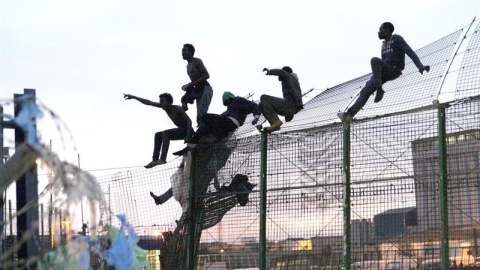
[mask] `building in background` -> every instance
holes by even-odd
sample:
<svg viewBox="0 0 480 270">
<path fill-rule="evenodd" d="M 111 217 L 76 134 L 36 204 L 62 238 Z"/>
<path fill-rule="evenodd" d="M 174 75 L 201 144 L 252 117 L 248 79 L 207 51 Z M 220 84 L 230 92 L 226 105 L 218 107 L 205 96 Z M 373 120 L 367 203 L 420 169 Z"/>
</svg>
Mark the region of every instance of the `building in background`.
<svg viewBox="0 0 480 270">
<path fill-rule="evenodd" d="M 389 237 L 400 236 L 410 232 L 410 227 L 417 225 L 417 211 L 416 207 L 407 207 L 405 208 L 391 209 L 378 214 L 374 216 L 374 222 L 375 234 L 376 238 L 384 238 Z"/>
<path fill-rule="evenodd" d="M 476 129 L 447 134 L 447 142 L 448 192 L 448 216 L 449 226 L 466 226 L 476 224 L 480 217 L 480 129 Z M 429 138 L 412 141 L 413 166 L 415 179 L 415 190 L 416 202 L 418 213 L 418 230 L 422 231 L 430 229 L 437 229 L 440 223 L 439 206 L 439 190 L 438 137 L 433 137 Z"/>
</svg>

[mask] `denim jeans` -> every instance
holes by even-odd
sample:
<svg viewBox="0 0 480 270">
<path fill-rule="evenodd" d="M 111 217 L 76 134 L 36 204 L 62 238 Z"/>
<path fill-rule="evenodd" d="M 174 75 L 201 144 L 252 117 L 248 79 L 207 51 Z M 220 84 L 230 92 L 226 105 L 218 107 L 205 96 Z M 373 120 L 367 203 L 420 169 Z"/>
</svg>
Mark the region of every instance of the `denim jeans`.
<svg viewBox="0 0 480 270">
<path fill-rule="evenodd" d="M 393 80 L 397 78 L 402 74 L 400 70 L 380 59 L 375 57 L 371 59 L 372 76 L 361 91 L 359 96 L 354 104 L 348 109 L 347 113 L 353 116 L 357 114 L 360 109 L 366 104 L 370 96 L 378 89 L 382 87 L 385 82 Z"/>
<path fill-rule="evenodd" d="M 200 120 L 199 127 L 196 133 L 195 132 L 195 137 L 198 139 L 206 135 L 211 134 L 217 136 L 217 140 L 219 141 L 227 137 L 229 133 L 234 131 L 238 128 L 233 121 L 228 117 L 215 114 L 211 114 L 207 113 L 208 114 L 204 114 Z"/>
<path fill-rule="evenodd" d="M 278 115 L 286 116 L 289 115 L 293 115 L 297 113 L 300 109 L 291 101 L 287 99 L 280 98 L 267 95 L 262 95 L 260 98 L 260 102 L 259 107 L 261 112 L 271 125 L 272 124 L 280 119 L 279 118 Z"/>
<path fill-rule="evenodd" d="M 197 106 L 197 124 L 199 124 L 201 117 L 208 112 L 208 109 L 212 99 L 213 94 L 213 90 L 211 86 L 210 85 L 206 85 L 200 98 L 196 100 Z"/>
<path fill-rule="evenodd" d="M 183 140 L 187 136 L 187 132 L 186 129 L 174 128 L 176 129 L 170 129 L 155 133 L 154 142 L 153 160 L 158 160 L 160 155 L 160 159 L 165 160 L 166 160 L 170 142 L 170 140 Z M 161 157 L 160 154 L 160 149 L 162 150 L 161 153 Z"/>
</svg>

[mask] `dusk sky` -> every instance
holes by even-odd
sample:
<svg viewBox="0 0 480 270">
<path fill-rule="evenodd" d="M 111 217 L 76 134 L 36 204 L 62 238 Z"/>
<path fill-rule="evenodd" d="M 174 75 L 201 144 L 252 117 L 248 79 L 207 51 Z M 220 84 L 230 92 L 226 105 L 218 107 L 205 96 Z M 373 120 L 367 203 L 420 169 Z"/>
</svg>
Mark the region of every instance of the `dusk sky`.
<svg viewBox="0 0 480 270">
<path fill-rule="evenodd" d="M 186 63 L 180 55 L 183 43 L 192 43 L 196 48 L 196 56 L 202 59 L 210 74 L 210 82 L 214 90 L 210 112 L 221 113 L 225 108 L 221 102 L 222 93 L 227 90 L 242 97 L 254 92 L 253 99 L 258 100 L 262 93 L 281 96 L 280 83 L 274 78 L 265 76 L 262 72 L 263 67 L 274 68 L 289 65 L 298 74 L 303 92 L 315 87 L 309 98 L 325 89 L 370 72 L 369 61 L 371 57 L 380 55 L 381 42 L 376 35 L 381 22 L 390 21 L 396 26 L 395 33 L 401 34 L 414 50 L 418 49 L 470 23 L 480 12 L 480 0 L 432 0 L 418 1 L 408 0 L 398 2 L 377 1 L 141 1 L 134 4 L 130 1 L 1 1 L 0 6 L 0 99 L 4 102 L 12 98 L 14 93 L 22 93 L 24 88 L 35 88 L 40 101 L 58 114 L 71 130 L 74 141 L 65 133 L 65 149 L 57 130 L 48 119 L 38 125 L 43 140 L 47 145 L 52 139 L 53 150 L 59 152 L 63 158 L 76 164 L 78 153 L 81 158 L 81 167 L 88 170 L 143 166 L 151 160 L 154 132 L 175 127 L 161 109 L 143 105 L 135 100 L 123 100 L 123 93 L 129 93 L 155 101 L 162 92 L 171 92 L 177 105 L 184 92 L 179 88 L 189 81 L 186 71 Z M 170 153 L 183 147 L 182 142 L 171 143 Z M 188 113 L 193 120 L 196 115 L 196 106 L 190 106 Z M 12 136 L 8 131 L 6 144 L 12 146 Z M 5 106 L 5 114 L 13 114 L 13 107 Z M 96 171 L 99 176 L 111 171 Z"/>
<path fill-rule="evenodd" d="M 81 167 L 99 176 L 132 168 L 140 168 L 151 161 L 154 133 L 175 127 L 163 110 L 142 104 L 134 100 L 123 100 L 123 92 L 156 101 L 160 93 L 169 92 L 174 96 L 174 104 L 180 104 L 181 86 L 189 82 L 181 52 L 183 44 L 192 43 L 196 49 L 195 56 L 201 58 L 209 72 L 214 94 L 209 112 L 221 114 L 225 109 L 220 98 L 225 90 L 240 96 L 254 94 L 252 98 L 257 101 L 262 93 L 281 97 L 281 86 L 276 78 L 265 76 L 261 69 L 290 66 L 298 75 L 303 92 L 315 88 L 304 101 L 326 89 L 371 72 L 370 59 L 375 56 L 379 57 L 381 42 L 377 36 L 379 26 L 387 20 L 395 24 L 395 33 L 402 35 L 414 51 L 468 25 L 480 12 L 480 0 L 450 0 L 356 1 L 352 0 L 324 1 L 136 1 L 22 1 L 0 0 L 0 103 L 4 105 L 10 102 L 14 93 L 23 93 L 24 88 L 36 88 L 38 101 L 59 115 L 68 127 L 72 136 L 64 129 L 62 134 L 55 126 L 55 120 L 47 118 L 39 123 L 38 128 L 45 144 L 52 142 L 52 148 L 65 160 L 77 164 L 80 153 Z M 13 148 L 13 131 L 6 131 L 5 145 Z M 170 153 L 182 148 L 184 142 L 173 142 L 170 146 Z M 188 113 L 196 125 L 196 106 L 191 105 Z M 13 115 L 13 106 L 5 105 L 5 114 Z M 167 161 L 175 158 L 170 154 Z"/>
</svg>

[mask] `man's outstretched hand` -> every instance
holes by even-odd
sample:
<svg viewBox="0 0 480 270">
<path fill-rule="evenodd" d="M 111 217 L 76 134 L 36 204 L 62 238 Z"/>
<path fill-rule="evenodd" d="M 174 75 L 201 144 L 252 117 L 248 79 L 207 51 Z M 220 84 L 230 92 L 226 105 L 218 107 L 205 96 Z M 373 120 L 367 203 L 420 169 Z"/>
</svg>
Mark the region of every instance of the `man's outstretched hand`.
<svg viewBox="0 0 480 270">
<path fill-rule="evenodd" d="M 133 96 L 129 94 L 125 94 L 124 92 L 124 99 L 127 100 L 134 98 L 133 97 Z"/>
<path fill-rule="evenodd" d="M 419 71 L 422 75 L 424 71 L 425 71 L 429 72 L 430 70 L 430 66 L 423 66 L 419 68 Z"/>
<path fill-rule="evenodd" d="M 264 72 L 268 73 L 269 69 L 268 68 L 264 68 L 263 71 Z"/>
</svg>

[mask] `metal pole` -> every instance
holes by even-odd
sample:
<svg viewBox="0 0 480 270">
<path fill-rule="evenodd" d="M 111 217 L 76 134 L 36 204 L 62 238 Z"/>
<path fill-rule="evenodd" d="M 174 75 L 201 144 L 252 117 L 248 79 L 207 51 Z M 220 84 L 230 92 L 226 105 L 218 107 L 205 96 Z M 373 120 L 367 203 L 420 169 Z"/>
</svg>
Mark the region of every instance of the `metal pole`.
<svg viewBox="0 0 480 270">
<path fill-rule="evenodd" d="M 4 161 L 4 146 L 3 119 L 3 108 L 4 107 L 0 106 L 0 150 L 2 154 L 1 158 L 0 159 L 0 167 L 3 165 Z M 5 193 L 3 191 L 0 195 L 1 196 L 0 201 L 1 206 L 0 209 L 0 236 L 3 231 L 5 221 L 4 218 L 4 214 L 5 198 L 4 194 L 6 194 L 6 190 Z M 0 239 L 2 241 L 0 250 L 3 255 L 5 251 L 5 244 L 6 234 L 5 236 L 4 234 L 2 239 Z M 3 269 L 3 264 L 0 264 L 0 269 Z"/>
<path fill-rule="evenodd" d="M 9 233 L 10 231 L 10 236 L 13 236 L 13 227 L 12 223 L 13 225 L 12 218 L 12 207 L 11 200 L 9 200 L 9 217 L 10 229 Z"/>
<path fill-rule="evenodd" d="M 343 121 L 343 171 L 345 183 L 344 186 L 344 196 L 345 196 L 343 208 L 344 242 L 343 258 L 343 262 L 344 270 L 350 270 L 351 266 L 351 204 L 350 197 L 351 193 L 350 172 L 350 121 Z"/>
<path fill-rule="evenodd" d="M 475 228 L 473 228 L 473 236 L 474 250 L 474 254 L 475 258 L 478 257 L 478 246 L 477 233 L 477 229 Z"/>
<path fill-rule="evenodd" d="M 52 249 L 55 248 L 55 243 L 53 227 L 53 201 L 52 194 L 50 194 L 50 198 L 49 215 L 48 221 L 50 240 L 50 244 Z"/>
<path fill-rule="evenodd" d="M 59 211 L 59 235 L 60 245 L 63 245 L 64 244 L 63 241 L 64 234 L 62 226 L 63 222 L 62 217 L 62 209 L 58 209 Z"/>
<path fill-rule="evenodd" d="M 267 132 L 262 131 L 261 134 L 261 158 L 260 193 L 260 221 L 259 244 L 259 269 L 266 270 L 266 224 L 267 202 L 267 141 Z"/>
<path fill-rule="evenodd" d="M 85 235 L 86 235 L 86 228 L 88 228 L 87 223 L 84 222 L 84 212 L 83 203 L 83 199 L 81 199 L 81 212 L 82 228 L 82 234 Z M 81 168 L 80 161 L 80 155 L 78 152 L 78 166 L 79 170 Z"/>
<path fill-rule="evenodd" d="M 9 201 L 9 213 L 10 231 L 10 237 L 8 238 L 10 243 L 9 244 L 9 248 L 13 248 L 15 243 L 15 241 L 13 233 L 13 229 L 12 214 L 12 204 L 10 199 Z M 13 270 L 14 260 L 14 254 L 12 251 L 11 258 L 11 262 L 12 268 Z"/>
<path fill-rule="evenodd" d="M 440 216 L 441 222 L 440 226 L 441 232 L 441 253 L 442 265 L 441 263 L 442 270 L 446 270 L 449 269 L 449 245 L 448 222 L 448 192 L 447 190 L 448 186 L 447 163 L 447 146 L 446 142 L 447 138 L 446 131 L 446 126 L 445 107 L 439 104 L 438 109 L 438 123 L 439 121 L 438 129 L 439 137 L 438 135 L 439 167 L 439 173 L 440 177 L 439 182 L 440 191 L 439 189 L 440 209 Z"/>
<path fill-rule="evenodd" d="M 21 245 L 18 251 L 18 258 L 27 260 L 39 255 L 38 247 L 36 244 L 39 238 L 38 233 L 38 207 L 33 207 L 17 217 L 17 237 L 20 239 L 31 230 L 32 235 L 25 243 Z M 17 212 L 21 210 L 29 203 L 38 199 L 38 184 L 37 167 L 35 163 L 31 166 L 30 170 L 20 177 L 16 183 Z M 35 103 L 35 89 L 24 89 L 24 94 L 21 95 L 17 94 L 14 95 L 15 101 L 15 116 L 17 117 L 21 110 L 22 104 L 31 103 Z M 26 134 L 20 128 L 15 128 L 15 145 L 17 149 L 26 139 Z M 32 264 L 31 268 L 36 270 L 36 264 Z M 28 135 L 36 137 L 36 134 L 32 134 Z M 27 101 L 26 97 L 30 97 Z M 18 98 L 22 98 L 21 102 Z"/>
<path fill-rule="evenodd" d="M 191 165 L 189 181 L 189 202 L 187 215 L 188 225 L 187 235 L 187 239 L 188 247 L 187 245 L 186 268 L 188 270 L 195 270 L 195 250 L 196 218 L 196 195 L 196 167 L 196 153 L 195 149 L 190 149 L 191 159 Z"/>
<path fill-rule="evenodd" d="M 41 224 L 40 222 L 41 227 L 41 231 L 42 241 L 43 243 L 44 229 L 44 208 L 42 203 L 40 206 L 40 216 Z"/>
</svg>

